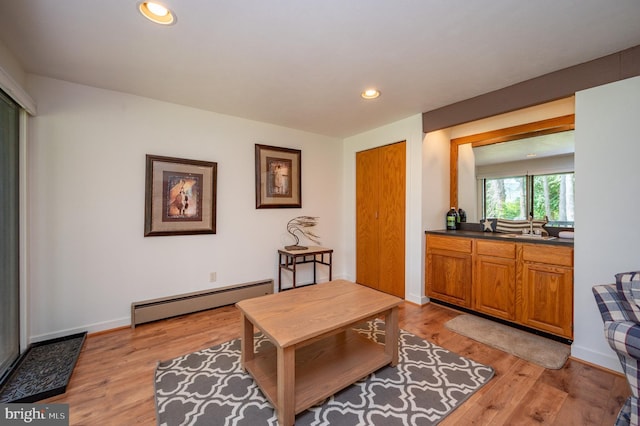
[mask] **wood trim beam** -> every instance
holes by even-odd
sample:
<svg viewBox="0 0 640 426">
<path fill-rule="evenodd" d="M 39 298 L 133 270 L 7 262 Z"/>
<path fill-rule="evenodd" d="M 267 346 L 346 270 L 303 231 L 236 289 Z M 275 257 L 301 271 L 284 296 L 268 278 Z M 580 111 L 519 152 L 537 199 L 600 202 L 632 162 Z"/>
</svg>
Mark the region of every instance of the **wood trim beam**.
<svg viewBox="0 0 640 426">
<path fill-rule="evenodd" d="M 521 109 L 572 96 L 578 91 L 640 75 L 640 45 L 584 63 L 557 71 L 469 99 L 423 113 L 423 132 L 425 133 Z"/>
<path fill-rule="evenodd" d="M 451 142 L 459 145 L 468 143 L 472 143 L 474 147 L 486 145 L 513 140 L 521 139 L 539 135 L 549 134 L 569 130 L 573 130 L 575 126 L 575 115 L 571 114 L 563 116 L 515 126 L 452 139 Z"/>
</svg>

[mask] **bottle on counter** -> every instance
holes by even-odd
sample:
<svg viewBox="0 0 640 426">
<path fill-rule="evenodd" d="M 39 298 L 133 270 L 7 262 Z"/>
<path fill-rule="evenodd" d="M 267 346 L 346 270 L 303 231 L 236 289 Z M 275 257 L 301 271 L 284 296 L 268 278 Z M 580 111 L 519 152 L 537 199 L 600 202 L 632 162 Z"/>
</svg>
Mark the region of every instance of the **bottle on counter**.
<svg viewBox="0 0 640 426">
<path fill-rule="evenodd" d="M 449 230 L 455 230 L 457 229 L 459 216 L 455 208 L 451 206 L 451 209 L 447 212 L 446 217 L 446 229 Z"/>
<path fill-rule="evenodd" d="M 463 209 L 459 209 L 458 212 L 459 217 L 460 221 L 460 223 L 466 223 L 467 217 L 466 218 L 466 213 Z"/>
</svg>

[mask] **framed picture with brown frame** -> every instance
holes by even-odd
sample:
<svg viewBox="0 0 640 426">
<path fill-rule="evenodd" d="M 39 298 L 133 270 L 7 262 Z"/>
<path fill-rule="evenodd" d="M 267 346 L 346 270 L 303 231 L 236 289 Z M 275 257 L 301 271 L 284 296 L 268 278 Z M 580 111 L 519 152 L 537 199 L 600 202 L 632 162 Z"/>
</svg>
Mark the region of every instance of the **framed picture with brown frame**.
<svg viewBox="0 0 640 426">
<path fill-rule="evenodd" d="M 301 150 L 255 144 L 256 209 L 269 208 L 301 208 Z"/>
<path fill-rule="evenodd" d="M 213 162 L 150 155 L 146 155 L 145 223 L 144 236 L 192 235 L 197 234 L 216 234 L 216 207 L 217 163 Z"/>
</svg>

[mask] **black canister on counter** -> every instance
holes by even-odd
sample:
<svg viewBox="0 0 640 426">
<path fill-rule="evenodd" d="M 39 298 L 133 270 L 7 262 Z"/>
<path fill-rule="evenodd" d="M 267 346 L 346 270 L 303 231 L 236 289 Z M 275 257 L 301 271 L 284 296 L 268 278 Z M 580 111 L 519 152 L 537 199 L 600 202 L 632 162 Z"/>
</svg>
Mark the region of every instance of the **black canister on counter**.
<svg viewBox="0 0 640 426">
<path fill-rule="evenodd" d="M 459 222 L 464 223 L 466 223 L 467 217 L 466 218 L 466 213 L 463 209 L 459 209 L 458 212 L 459 218 Z"/>
<path fill-rule="evenodd" d="M 447 212 L 446 217 L 446 229 L 449 230 L 455 230 L 457 229 L 458 219 L 458 214 L 455 208 L 451 206 L 451 209 Z"/>
</svg>

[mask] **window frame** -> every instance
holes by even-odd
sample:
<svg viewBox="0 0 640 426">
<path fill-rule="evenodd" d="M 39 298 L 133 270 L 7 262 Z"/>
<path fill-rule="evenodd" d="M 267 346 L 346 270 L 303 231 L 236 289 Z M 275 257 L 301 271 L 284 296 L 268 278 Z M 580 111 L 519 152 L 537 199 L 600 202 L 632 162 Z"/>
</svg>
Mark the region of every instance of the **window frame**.
<svg viewBox="0 0 640 426">
<path fill-rule="evenodd" d="M 478 188 L 479 192 L 478 196 L 479 204 L 479 210 L 482 214 L 482 218 L 488 218 L 487 207 L 487 180 L 508 179 L 513 179 L 524 178 L 525 196 L 525 209 L 527 213 L 527 217 L 533 213 L 535 206 L 535 198 L 536 194 L 535 189 L 535 178 L 545 176 L 572 175 L 575 181 L 575 171 L 563 171 L 559 172 L 552 172 L 541 174 L 526 174 L 513 176 L 485 177 L 479 178 Z M 566 223 L 562 225 L 553 225 L 554 222 L 560 222 L 558 221 L 550 221 L 551 225 L 548 226 L 567 228 L 575 228 L 575 221 L 561 221 Z M 521 220 L 524 218 L 512 218 L 517 220 Z M 567 224 L 566 222 L 571 222 L 571 224 Z"/>
<path fill-rule="evenodd" d="M 0 176 L 4 189 L 0 193 L 2 214 L 0 215 L 1 255 L 0 300 L 2 305 L 0 317 L 4 326 L 0 339 L 2 350 L 0 354 L 0 387 L 9 378 L 14 364 L 21 352 L 21 335 L 20 312 L 21 308 L 20 287 L 20 190 L 20 105 L 0 88 L 0 118 L 3 123 L 0 129 L 3 133 L 0 139 L 2 156 L 2 164 Z"/>
</svg>

